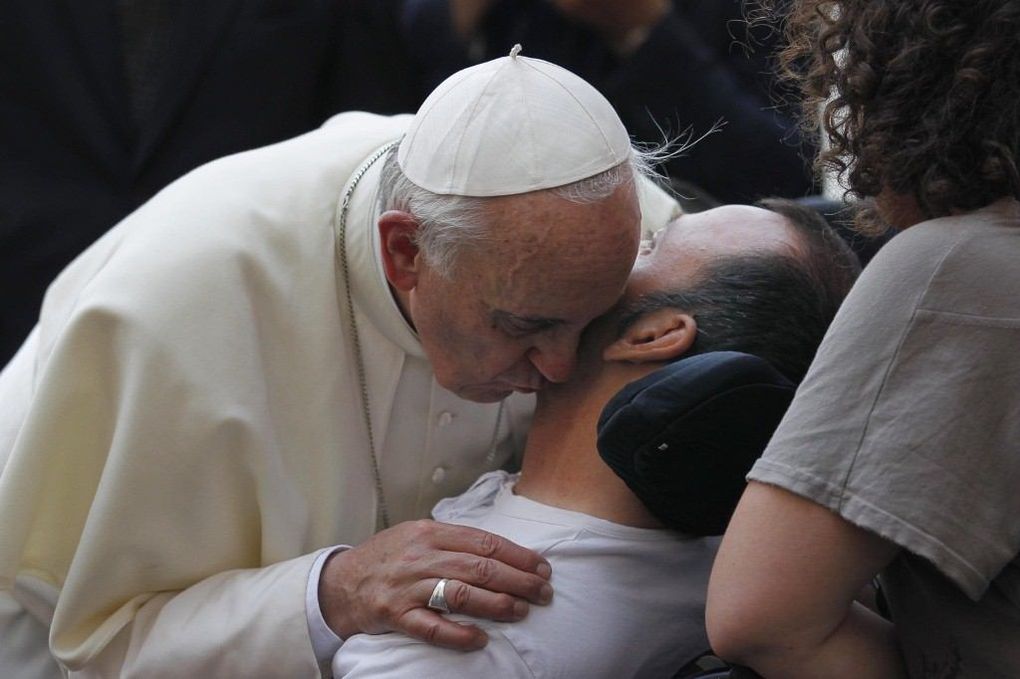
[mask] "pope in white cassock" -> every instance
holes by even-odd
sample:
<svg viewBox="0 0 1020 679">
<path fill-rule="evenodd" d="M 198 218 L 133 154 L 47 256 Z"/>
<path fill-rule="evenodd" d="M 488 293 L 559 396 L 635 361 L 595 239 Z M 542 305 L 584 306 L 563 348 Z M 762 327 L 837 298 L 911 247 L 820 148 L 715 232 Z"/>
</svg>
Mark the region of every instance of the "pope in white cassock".
<svg viewBox="0 0 1020 679">
<path fill-rule="evenodd" d="M 511 621 L 550 598 L 548 564 L 537 554 L 479 530 L 420 521 L 438 499 L 461 492 L 482 473 L 500 467 L 519 449 L 532 404 L 528 393 L 568 377 L 582 328 L 617 302 L 638 248 L 640 221 L 653 228 L 666 224 L 676 206 L 639 176 L 641 161 L 613 109 L 593 88 L 560 67 L 514 54 L 458 73 L 438 87 L 414 117 L 342 113 L 318 130 L 283 143 L 209 163 L 174 183 L 113 229 L 67 268 L 50 287 L 36 328 L 0 378 L 0 677 L 315 677 L 348 634 L 394 630 L 463 650 L 486 643 L 482 631 L 453 622 L 424 607 L 441 577 L 453 611 Z"/>
</svg>

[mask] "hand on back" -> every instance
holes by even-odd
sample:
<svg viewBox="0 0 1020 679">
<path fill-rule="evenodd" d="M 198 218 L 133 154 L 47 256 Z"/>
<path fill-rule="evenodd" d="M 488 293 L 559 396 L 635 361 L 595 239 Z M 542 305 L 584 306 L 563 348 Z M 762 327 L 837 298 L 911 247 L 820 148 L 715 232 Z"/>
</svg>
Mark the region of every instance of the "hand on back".
<svg viewBox="0 0 1020 679">
<path fill-rule="evenodd" d="M 488 639 L 481 629 L 449 620 L 425 605 L 440 578 L 447 578 L 445 597 L 451 611 L 485 619 L 508 621 L 520 620 L 527 614 L 529 603 L 546 604 L 553 593 L 548 581 L 551 569 L 542 557 L 499 536 L 477 529 L 422 520 L 402 523 L 377 534 L 359 546 L 331 555 L 323 569 L 319 585 L 320 608 L 327 623 L 342 639 L 359 632 L 376 633 L 398 631 L 439 646 L 468 650 L 483 647 Z"/>
</svg>

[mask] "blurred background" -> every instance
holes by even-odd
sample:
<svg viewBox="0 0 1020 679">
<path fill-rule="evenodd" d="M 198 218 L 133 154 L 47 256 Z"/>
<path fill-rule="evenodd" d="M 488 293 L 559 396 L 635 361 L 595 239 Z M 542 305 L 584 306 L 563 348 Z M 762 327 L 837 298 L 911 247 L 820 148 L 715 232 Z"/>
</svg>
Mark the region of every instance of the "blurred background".
<svg viewBox="0 0 1020 679">
<path fill-rule="evenodd" d="M 590 80 L 614 105 L 636 141 L 701 140 L 660 168 L 688 212 L 725 202 L 749 203 L 766 196 L 800 198 L 840 222 L 840 205 L 824 197 L 811 169 L 815 140 L 803 137 L 771 67 L 782 36 L 764 25 L 749 29 L 741 14 L 741 0 L 202 0 L 6 0 L 0 11 L 0 365 L 7 363 L 35 322 L 46 287 L 70 260 L 161 188 L 198 165 L 224 155 L 279 141 L 314 128 L 339 111 L 362 110 L 387 114 L 414 111 L 431 89 L 455 70 L 508 53 L 513 43 L 523 44 L 523 55 L 551 60 Z M 858 240 L 852 243 L 866 261 L 878 245 Z"/>
</svg>

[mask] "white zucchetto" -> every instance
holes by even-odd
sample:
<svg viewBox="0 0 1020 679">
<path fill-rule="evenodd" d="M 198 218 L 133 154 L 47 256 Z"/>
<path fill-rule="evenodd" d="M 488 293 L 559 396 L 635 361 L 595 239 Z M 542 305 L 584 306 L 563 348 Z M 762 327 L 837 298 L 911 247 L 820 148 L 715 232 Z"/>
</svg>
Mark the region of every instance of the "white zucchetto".
<svg viewBox="0 0 1020 679">
<path fill-rule="evenodd" d="M 512 195 L 561 186 L 601 173 L 627 160 L 630 153 L 630 136 L 610 103 L 591 85 L 566 69 L 542 60 L 519 56 L 520 46 L 516 45 L 509 55 L 459 71 L 440 84 L 421 105 L 398 149 L 398 164 L 411 182 L 434 193 L 467 196 L 495 196 Z"/>
</svg>

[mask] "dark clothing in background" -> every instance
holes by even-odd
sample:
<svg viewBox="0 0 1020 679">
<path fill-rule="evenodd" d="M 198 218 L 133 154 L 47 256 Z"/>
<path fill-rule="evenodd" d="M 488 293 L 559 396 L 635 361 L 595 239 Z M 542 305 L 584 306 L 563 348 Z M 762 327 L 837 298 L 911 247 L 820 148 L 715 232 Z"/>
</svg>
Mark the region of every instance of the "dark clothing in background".
<svg viewBox="0 0 1020 679">
<path fill-rule="evenodd" d="M 749 202 L 765 196 L 799 197 L 812 192 L 810 161 L 815 149 L 802 146 L 794 117 L 775 110 L 771 61 L 781 36 L 763 27 L 749 30 L 743 19 L 740 0 L 674 0 L 672 12 L 649 35 L 645 43 L 627 58 L 619 59 L 594 32 L 565 18 L 549 0 L 496 0 L 470 45 L 459 40 L 452 27 L 447 0 L 406 0 L 400 26 L 423 92 L 428 92 L 446 76 L 467 65 L 507 54 L 515 42 L 523 44 L 523 55 L 545 59 L 568 68 L 594 84 L 614 105 L 631 134 L 640 141 L 662 142 L 662 129 L 673 136 L 691 125 L 695 137 L 707 131 L 720 117 L 727 122 L 724 128 L 666 166 L 671 177 L 696 185 L 721 202 Z"/>
<path fill-rule="evenodd" d="M 216 157 L 278 141 L 317 127 L 333 113 L 354 108 L 389 114 L 416 108 L 416 89 L 408 83 L 405 61 L 397 43 L 395 0 L 167 0 L 9 0 L 0 11 L 0 364 L 5 364 L 35 323 L 45 287 L 73 257 L 162 187 L 193 168 Z"/>
</svg>

